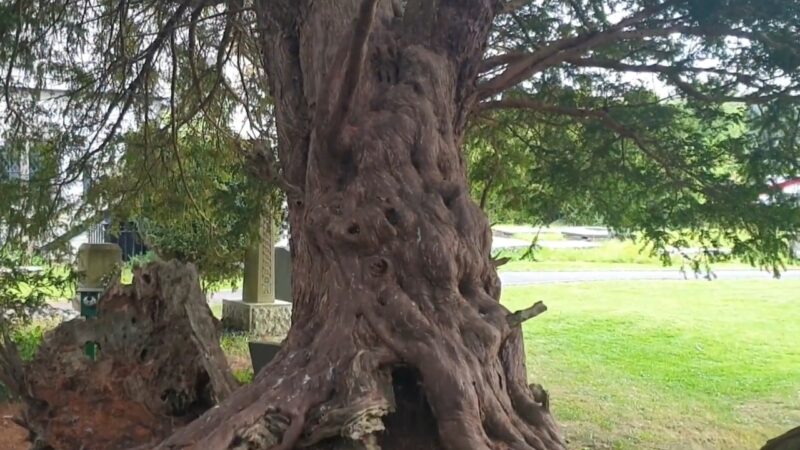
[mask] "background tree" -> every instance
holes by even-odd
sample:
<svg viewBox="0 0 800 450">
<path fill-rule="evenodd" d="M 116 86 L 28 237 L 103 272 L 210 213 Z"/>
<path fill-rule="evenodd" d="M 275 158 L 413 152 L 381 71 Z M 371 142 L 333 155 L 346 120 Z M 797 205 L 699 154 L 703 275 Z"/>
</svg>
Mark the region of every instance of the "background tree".
<svg viewBox="0 0 800 450">
<path fill-rule="evenodd" d="M 154 96 L 169 98 L 170 124 L 163 129 L 174 136 L 197 115 L 223 125 L 235 110 L 247 117 L 253 137 L 276 137 L 277 165 L 270 151 L 251 152 L 251 163 L 264 181 L 275 182 L 286 191 L 293 254 L 293 327 L 279 356 L 254 382 L 163 444 L 163 448 L 329 448 L 344 443 L 373 448 L 559 449 L 564 446 L 541 388 L 528 386 L 519 324 L 543 311 L 541 303 L 513 315 L 499 304 L 500 285 L 490 253 L 491 237 L 487 219 L 468 194 L 463 146 L 468 128 L 500 110 L 522 111 L 589 146 L 572 155 L 548 154 L 546 160 L 557 173 L 589 163 L 614 180 L 604 189 L 582 189 L 576 193 L 613 209 L 603 217 L 615 227 L 638 229 L 657 242 L 678 242 L 686 236 L 669 232 L 676 226 L 711 244 L 722 235 L 738 239 L 733 249 L 759 263 L 779 267 L 798 228 L 797 206 L 782 200 L 764 206 L 754 201 L 775 174 L 759 166 L 757 153 L 766 151 L 780 161 L 796 160 L 796 143 L 786 137 L 765 150 L 747 144 L 756 127 L 737 137 L 728 132 L 718 141 L 696 130 L 719 124 L 727 103 L 762 104 L 782 118 L 797 105 L 800 57 L 794 45 L 800 23 L 800 4 L 783 0 L 575 0 L 569 1 L 423 0 L 104 1 L 100 0 L 40 2 L 6 1 L 0 61 L 7 75 L 4 84 L 10 123 L 41 123 L 25 117 L 41 112 L 21 107 L 9 92 L 19 79 L 41 86 L 47 74 L 71 90 L 62 118 L 49 132 L 61 142 L 84 142 L 79 153 L 58 149 L 69 162 L 55 184 L 66 185 L 87 165 L 106 167 L 115 163 L 114 142 L 126 117 L 150 123 Z M 643 92 L 642 73 L 655 76 L 666 93 L 656 98 Z M 700 123 L 686 134 L 663 128 L 676 122 Z M 683 100 L 681 109 L 662 104 L 670 96 Z M 772 162 L 767 169 L 797 165 Z"/>
<path fill-rule="evenodd" d="M 248 169 L 244 155 L 253 144 L 208 130 L 208 123 L 193 123 L 183 128 L 175 143 L 169 133 L 161 133 L 156 129 L 128 133 L 123 140 L 121 170 L 106 175 L 97 180 L 88 193 L 88 201 L 98 209 L 106 208 L 115 223 L 134 222 L 147 244 L 163 260 L 175 259 L 196 264 L 205 288 L 219 282 L 236 280 L 241 274 L 245 250 L 258 235 L 260 217 L 272 217 L 276 222 L 281 223 L 281 197 L 273 185 L 260 182 Z M 154 148 L 169 149 L 155 152 Z"/>
<path fill-rule="evenodd" d="M 769 266 L 780 265 L 780 261 L 765 255 L 755 258 L 751 250 L 758 238 L 735 225 L 717 226 L 726 216 L 731 225 L 738 221 L 757 223 L 765 208 L 754 204 L 759 195 L 771 191 L 764 184 L 778 174 L 796 173 L 796 135 L 775 130 L 772 134 L 782 138 L 770 140 L 764 136 L 768 128 L 753 126 L 750 119 L 765 121 L 758 112 L 743 104 L 725 104 L 711 117 L 703 117 L 693 105 L 680 102 L 660 102 L 651 91 L 630 92 L 620 104 L 607 106 L 641 136 L 661 143 L 660 150 L 674 155 L 685 154 L 710 186 L 722 187 L 732 180 L 765 180 L 748 188 L 733 189 L 724 195 L 715 192 L 712 198 L 724 199 L 725 205 L 696 205 L 706 200 L 690 191 L 683 193 L 672 179 L 664 178 L 657 163 L 638 152 L 635 145 L 598 123 L 575 123 L 546 116 L 527 110 L 497 111 L 476 120 L 466 147 L 473 195 L 487 212 L 497 220 L 546 225 L 558 220 L 570 223 L 607 225 L 624 234 L 635 233 L 666 261 L 675 246 L 688 246 L 698 241 L 706 248 L 694 264 L 713 262 L 720 258 L 740 258 L 756 265 Z M 792 116 L 773 116 L 771 128 L 792 127 Z M 784 219 L 789 233 L 795 220 L 790 212 Z M 721 254 L 716 249 L 730 245 L 732 254 Z M 761 225 L 767 228 L 780 223 L 771 219 Z"/>
</svg>

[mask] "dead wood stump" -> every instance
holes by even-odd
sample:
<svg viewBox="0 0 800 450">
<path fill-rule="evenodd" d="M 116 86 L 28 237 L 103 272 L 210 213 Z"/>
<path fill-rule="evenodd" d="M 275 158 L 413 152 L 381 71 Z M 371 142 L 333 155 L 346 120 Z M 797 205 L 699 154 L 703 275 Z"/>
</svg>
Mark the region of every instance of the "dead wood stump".
<svg viewBox="0 0 800 450">
<path fill-rule="evenodd" d="M 193 266 L 174 262 L 165 263 L 157 262 L 137 271 L 132 285 L 116 285 L 108 290 L 98 305 L 98 318 L 90 320 L 78 319 L 63 323 L 47 335 L 35 359 L 17 374 L 20 396 L 26 403 L 23 420 L 40 447 L 62 450 L 88 449 L 97 450 L 123 449 L 162 439 L 174 430 L 196 418 L 232 392 L 237 385 L 229 370 L 219 343 L 219 324 L 213 317 L 199 286 L 197 273 Z M 83 353 L 86 342 L 98 342 L 99 352 L 96 362 L 91 360 Z"/>
</svg>

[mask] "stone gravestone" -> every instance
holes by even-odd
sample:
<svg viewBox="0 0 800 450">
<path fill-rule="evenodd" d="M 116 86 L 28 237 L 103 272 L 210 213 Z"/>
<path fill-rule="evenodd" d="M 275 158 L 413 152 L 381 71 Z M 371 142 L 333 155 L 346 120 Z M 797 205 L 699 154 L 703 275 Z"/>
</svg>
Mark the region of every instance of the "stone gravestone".
<svg viewBox="0 0 800 450">
<path fill-rule="evenodd" d="M 87 243 L 80 246 L 78 250 L 76 271 L 78 275 L 77 302 L 73 301 L 73 307 L 79 311 L 80 315 L 87 319 L 94 319 L 97 315 L 99 301 L 107 287 L 118 279 L 120 267 L 122 260 L 122 250 L 117 244 L 109 243 Z M 99 347 L 97 342 L 84 342 L 84 349 L 85 355 L 94 361 L 97 357 Z"/>
<path fill-rule="evenodd" d="M 76 270 L 78 277 L 78 290 L 96 290 L 100 292 L 104 289 L 109 281 L 109 277 L 115 275 L 122 263 L 122 250 L 117 244 L 109 243 L 85 243 L 80 246 L 77 253 Z M 80 311 L 80 296 L 77 294 L 73 301 L 73 307 L 76 311 Z"/>
<path fill-rule="evenodd" d="M 274 264 L 275 270 L 275 292 L 276 298 L 287 301 L 291 303 L 291 281 L 292 261 L 289 249 L 283 246 L 278 245 L 274 247 L 275 254 Z M 271 361 L 280 349 L 281 345 L 277 339 L 268 340 L 258 340 L 249 342 L 249 350 L 254 371 L 257 374 Z"/>
<path fill-rule="evenodd" d="M 291 290 L 291 283 L 292 261 L 291 254 L 288 248 L 280 246 L 276 246 L 274 250 L 275 252 L 275 295 L 277 299 L 280 299 L 292 303 Z"/>
<path fill-rule="evenodd" d="M 247 251 L 245 255 L 245 261 L 242 300 L 224 300 L 223 305 L 223 324 L 228 328 L 247 332 L 255 335 L 273 339 L 281 339 L 287 334 L 291 324 L 291 303 L 281 299 L 276 299 L 275 292 L 275 265 L 274 236 L 271 219 L 263 219 L 259 241 L 253 244 Z"/>
</svg>

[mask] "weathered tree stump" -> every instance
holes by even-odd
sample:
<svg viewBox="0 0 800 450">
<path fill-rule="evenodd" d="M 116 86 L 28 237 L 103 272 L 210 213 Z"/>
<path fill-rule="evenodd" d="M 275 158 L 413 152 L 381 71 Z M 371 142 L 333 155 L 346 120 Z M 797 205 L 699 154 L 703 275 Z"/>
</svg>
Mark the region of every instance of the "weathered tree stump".
<svg viewBox="0 0 800 450">
<path fill-rule="evenodd" d="M 171 262 L 152 264 L 136 273 L 132 285 L 116 285 L 107 291 L 98 306 L 98 318 L 93 320 L 76 319 L 62 324 L 47 335 L 35 359 L 16 373 L 18 393 L 27 406 L 21 421 L 31 432 L 32 438 L 40 442 L 38 446 L 58 450 L 93 449 L 123 449 L 162 439 L 175 429 L 194 419 L 231 393 L 236 386 L 219 345 L 218 323 L 213 317 L 199 286 L 194 266 Z M 96 342 L 99 346 L 99 355 L 94 362 L 83 353 L 86 342 Z"/>
</svg>

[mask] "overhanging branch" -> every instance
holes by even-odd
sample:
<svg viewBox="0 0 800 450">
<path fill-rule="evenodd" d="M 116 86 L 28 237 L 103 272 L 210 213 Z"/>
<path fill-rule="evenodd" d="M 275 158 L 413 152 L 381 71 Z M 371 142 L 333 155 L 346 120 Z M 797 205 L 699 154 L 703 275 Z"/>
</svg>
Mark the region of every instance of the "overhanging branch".
<svg viewBox="0 0 800 450">
<path fill-rule="evenodd" d="M 142 61 L 142 65 L 136 76 L 119 95 L 114 98 L 106 109 L 99 123 L 103 125 L 108 124 L 114 112 L 118 111 L 116 120 L 114 120 L 104 139 L 92 150 L 85 153 L 79 158 L 71 163 L 67 171 L 73 170 L 73 174 L 65 183 L 74 182 L 82 172 L 74 169 L 84 167 L 95 155 L 99 154 L 108 147 L 116 136 L 139 90 L 146 85 L 147 78 L 156 61 L 156 58 L 166 45 L 170 37 L 174 33 L 179 21 L 187 11 L 207 7 L 202 0 L 199 4 L 191 0 L 182 0 L 158 32 L 151 43 L 135 58 L 131 62 Z M 90 141 L 89 147 L 94 145 L 102 130 L 98 130 Z"/>
<path fill-rule="evenodd" d="M 699 67 L 677 63 L 672 65 L 654 64 L 636 64 L 626 63 L 611 59 L 596 57 L 569 58 L 566 63 L 578 67 L 607 69 L 620 72 L 643 73 L 651 73 L 663 75 L 668 82 L 686 95 L 700 101 L 720 103 L 725 102 L 739 102 L 751 104 L 765 103 L 781 97 L 786 98 L 797 98 L 789 93 L 796 90 L 796 86 L 783 87 L 775 92 L 774 86 L 764 86 L 764 81 L 751 74 L 734 72 L 723 68 L 707 67 Z M 734 83 L 758 90 L 749 94 L 735 95 L 705 92 L 680 78 L 682 74 L 710 74 L 725 77 Z"/>
<path fill-rule="evenodd" d="M 570 58 L 565 61 L 569 64 L 578 67 L 597 68 L 608 69 L 623 72 L 652 73 L 666 74 L 685 73 L 711 73 L 721 75 L 739 77 L 744 80 L 755 81 L 755 77 L 723 69 L 711 67 L 698 67 L 684 64 L 680 61 L 670 65 L 656 64 L 637 64 L 625 63 L 614 59 L 598 57 L 580 57 L 576 58 Z"/>
<path fill-rule="evenodd" d="M 695 177 L 687 167 L 683 167 L 665 158 L 652 148 L 645 138 L 615 119 L 607 112 L 603 110 L 589 109 L 549 104 L 530 98 L 510 98 L 501 100 L 482 102 L 478 107 L 478 111 L 487 111 L 497 109 L 520 109 L 543 113 L 573 117 L 583 122 L 597 121 L 619 136 L 630 140 L 648 157 L 658 164 L 669 178 L 681 186 L 701 190 L 702 182 Z M 697 185 L 686 186 L 686 178 L 690 179 Z M 679 176 L 675 170 L 682 172 L 686 177 Z"/>
<path fill-rule="evenodd" d="M 790 93 L 797 90 L 797 86 L 792 86 L 786 87 L 777 91 L 767 92 L 763 88 L 757 92 L 745 95 L 739 95 L 717 94 L 704 92 L 698 89 L 690 83 L 683 80 L 676 74 L 670 74 L 667 78 L 675 87 L 688 96 L 700 101 L 720 103 L 727 102 L 739 102 L 749 104 L 760 104 L 767 103 L 776 99 L 780 98 L 796 100 L 800 99 L 800 95 L 794 95 Z"/>
<path fill-rule="evenodd" d="M 484 61 L 482 68 L 484 72 L 506 65 L 504 72 L 479 85 L 479 99 L 488 98 L 520 83 L 540 71 L 581 55 L 593 49 L 609 45 L 620 41 L 636 39 L 652 36 L 667 36 L 671 34 L 697 32 L 702 28 L 685 26 L 664 26 L 657 28 L 629 29 L 634 26 L 639 25 L 677 2 L 677 0 L 668 0 L 663 3 L 646 8 L 622 20 L 602 31 L 592 31 L 579 35 L 557 40 L 530 53 L 518 53 L 506 55 L 496 55 Z M 725 34 L 740 35 L 734 31 L 727 30 Z M 722 29 L 716 29 L 716 33 L 722 33 Z"/>
</svg>

